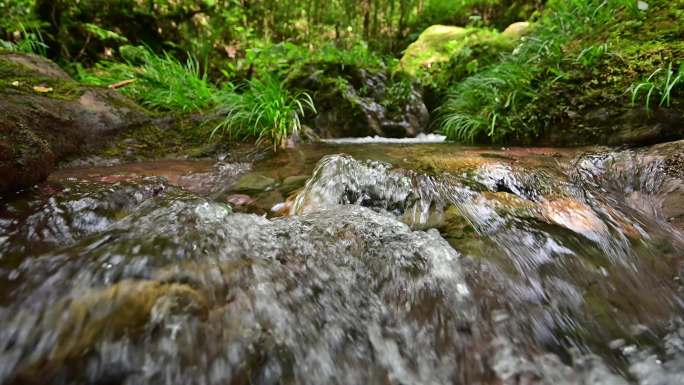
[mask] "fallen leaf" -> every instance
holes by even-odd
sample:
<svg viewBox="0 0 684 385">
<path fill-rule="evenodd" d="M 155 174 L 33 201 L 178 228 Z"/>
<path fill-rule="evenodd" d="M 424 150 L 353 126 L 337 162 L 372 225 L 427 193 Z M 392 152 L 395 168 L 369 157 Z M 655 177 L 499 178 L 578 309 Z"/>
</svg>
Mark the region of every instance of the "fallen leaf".
<svg viewBox="0 0 684 385">
<path fill-rule="evenodd" d="M 18 81 L 14 81 L 10 84 L 15 87 L 19 87 L 20 86 L 20 82 Z"/>
<path fill-rule="evenodd" d="M 53 91 L 55 90 L 51 87 L 38 86 L 34 86 L 33 89 L 35 92 L 40 93 L 48 93 Z"/>
</svg>

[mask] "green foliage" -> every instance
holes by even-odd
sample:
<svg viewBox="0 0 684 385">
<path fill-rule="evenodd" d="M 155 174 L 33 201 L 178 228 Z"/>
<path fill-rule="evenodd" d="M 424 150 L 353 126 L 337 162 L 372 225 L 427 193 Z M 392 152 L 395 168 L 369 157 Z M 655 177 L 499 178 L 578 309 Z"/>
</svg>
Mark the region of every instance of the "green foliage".
<svg viewBox="0 0 684 385">
<path fill-rule="evenodd" d="M 44 41 L 42 30 L 45 24 L 38 19 L 34 11 L 34 0 L 0 0 L 0 37 L 0 48 L 13 52 L 32 53 L 45 55 L 47 46 Z"/>
<path fill-rule="evenodd" d="M 127 80 L 136 80 L 130 85 L 123 88 L 122 92 L 132 97 L 145 106 L 154 109 L 182 112 L 196 112 L 215 106 L 217 89 L 209 80 L 196 59 L 190 57 L 184 62 L 179 61 L 169 54 L 157 55 L 145 48 L 126 47 L 121 50 L 128 53 L 132 59 L 138 60 L 139 65 L 132 61 L 125 63 L 107 61 L 98 63 L 93 69 L 86 71 L 81 67 L 77 68 L 77 78 L 84 83 L 104 86 Z"/>
<path fill-rule="evenodd" d="M 28 30 L 24 25 L 19 25 L 19 31 L 16 32 L 19 37 L 16 42 L 8 41 L 0 39 L 0 48 L 14 52 L 31 53 L 45 56 L 48 47 L 44 42 L 43 37 L 39 29 Z"/>
<path fill-rule="evenodd" d="M 105 86 L 125 80 L 136 80 L 122 89 L 122 92 L 132 97 L 145 106 L 154 110 L 182 113 L 206 111 L 213 111 L 220 117 L 221 121 L 212 132 L 211 136 L 221 133 L 229 137 L 238 139 L 255 138 L 260 141 L 269 141 L 278 147 L 289 135 L 299 132 L 301 125 L 300 119 L 308 111 L 316 111 L 311 97 L 303 92 L 292 93 L 285 87 L 285 82 L 272 75 L 267 75 L 249 80 L 239 87 L 230 82 L 226 82 L 219 87 L 208 80 L 207 74 L 193 57 L 189 57 L 184 63 L 167 54 L 157 55 L 147 48 L 126 46 L 121 49 L 121 55 L 130 59 L 126 64 L 110 61 L 98 63 L 93 69 L 86 70 L 81 67 L 76 67 L 77 77 L 84 83 Z"/>
<path fill-rule="evenodd" d="M 35 13 L 34 10 L 35 0 L 0 0 L 0 25 L 0 37 L 10 41 L 13 34 L 25 30 L 34 30 L 44 26 Z"/>
<path fill-rule="evenodd" d="M 456 84 L 449 91 L 447 100 L 439 110 L 440 130 L 453 140 L 468 142 L 485 139 L 495 142 L 509 140 L 528 141 L 539 133 L 540 126 L 534 111 L 556 83 L 569 77 L 565 69 L 573 65 L 590 66 L 607 53 L 611 45 L 605 44 L 591 46 L 582 50 L 572 58 L 567 55 L 568 46 L 577 36 L 597 35 L 620 21 L 640 17 L 634 1 L 628 0 L 551 0 L 544 14 L 535 27 L 533 35 L 527 38 L 511 54 L 504 56 L 500 62 L 492 65 Z"/>
<path fill-rule="evenodd" d="M 503 55 L 510 53 L 517 46 L 517 41 L 493 31 L 484 29 L 472 29 L 464 39 L 453 49 L 448 61 L 441 63 L 434 63 L 428 68 L 422 67 L 415 73 L 422 85 L 433 89 L 439 93 L 444 93 L 449 86 L 462 80 L 466 77 L 479 72 L 490 65 L 499 61 Z"/>
<path fill-rule="evenodd" d="M 212 136 L 219 132 L 227 133 L 230 137 L 245 138 L 255 138 L 259 141 L 268 140 L 275 146 L 282 145 L 289 135 L 298 133 L 301 128 L 301 119 L 307 111 L 315 112 L 315 108 L 311 97 L 305 92 L 290 93 L 285 86 L 284 82 L 272 76 L 268 76 L 262 79 L 256 78 L 246 82 L 244 92 L 240 94 L 232 92 L 223 93 L 219 110 L 225 117 L 222 121 L 212 132 Z"/>
<path fill-rule="evenodd" d="M 486 136 L 495 142 L 501 141 L 509 134 L 509 130 L 501 130 L 502 127 L 514 129 L 518 134 L 524 133 L 524 120 L 520 115 L 520 108 L 534 100 L 537 94 L 533 81 L 536 74 L 522 63 L 513 61 L 508 61 L 473 76 L 467 78 L 451 90 L 447 101 L 441 108 L 441 129 L 449 138 L 463 142 L 473 142 L 477 139 L 482 139 Z"/>
<path fill-rule="evenodd" d="M 426 0 L 423 11 L 417 14 L 410 24 L 417 33 L 432 25 L 441 24 L 462 26 L 487 27 L 492 27 L 502 30 L 513 22 L 527 20 L 535 10 L 539 9 L 545 1 L 533 0 Z"/>
<path fill-rule="evenodd" d="M 312 63 L 333 63 L 343 66 L 356 66 L 360 68 L 373 69 L 383 68 L 385 65 L 382 58 L 371 50 L 366 43 L 360 42 L 347 49 L 337 47 L 331 43 L 327 43 L 313 50 L 302 45 L 286 42 L 276 44 L 261 42 L 258 46 L 247 50 L 245 58 L 238 61 L 236 66 L 230 66 L 224 74 L 231 78 L 243 76 L 248 78 L 252 73 L 258 76 L 266 76 L 274 73 L 283 78 L 287 77 Z"/>
<path fill-rule="evenodd" d="M 684 84 L 684 63 L 680 64 L 679 69 L 675 72 L 672 67 L 672 63 L 670 63 L 667 69 L 659 68 L 654 71 L 647 79 L 634 84 L 630 87 L 631 95 L 631 101 L 632 105 L 636 104 L 637 99 L 645 96 L 645 105 L 647 109 L 651 107 L 651 101 L 652 97 L 660 98 L 659 106 L 664 106 L 669 107 L 671 103 L 671 97 L 676 88 L 681 88 Z"/>
<path fill-rule="evenodd" d="M 211 107 L 215 101 L 216 88 L 209 81 L 205 72 L 203 73 L 197 60 L 190 56 L 184 63 L 165 53 L 162 57 L 149 53 L 137 77 L 139 86 L 144 91 L 138 96 L 143 100 L 143 104 L 149 107 L 157 109 L 166 109 L 183 112 L 198 111 Z"/>
<path fill-rule="evenodd" d="M 104 29 L 95 24 L 89 23 L 85 23 L 84 26 L 85 30 L 96 37 L 98 39 L 102 41 L 113 41 L 125 43 L 129 41 L 127 38 L 115 32 Z"/>
</svg>

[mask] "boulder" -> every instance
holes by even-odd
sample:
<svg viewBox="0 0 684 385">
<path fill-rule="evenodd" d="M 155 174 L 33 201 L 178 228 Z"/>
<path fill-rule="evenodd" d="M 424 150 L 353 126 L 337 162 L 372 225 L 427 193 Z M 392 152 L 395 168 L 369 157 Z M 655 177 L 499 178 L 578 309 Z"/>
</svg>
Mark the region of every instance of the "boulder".
<svg viewBox="0 0 684 385">
<path fill-rule="evenodd" d="M 528 22 L 515 22 L 508 26 L 502 33 L 503 36 L 514 38 L 519 38 L 525 35 L 529 32 L 531 24 Z"/>
<path fill-rule="evenodd" d="M 433 25 L 421 33 L 417 40 L 407 47 L 401 60 L 401 65 L 403 70 L 409 73 L 414 73 L 421 66 L 430 66 L 436 62 L 445 62 L 449 60 L 451 51 L 448 46 L 453 43 L 464 39 L 467 34 L 467 30 L 461 27 L 440 25 Z"/>
<path fill-rule="evenodd" d="M 115 91 L 101 88 L 80 86 L 55 64 L 44 58 L 33 55 L 17 54 L 0 54 L 0 176 L 0 195 L 23 189 L 45 179 L 60 159 L 106 142 L 112 135 L 134 126 L 140 126 L 150 121 L 145 111 Z"/>
<path fill-rule="evenodd" d="M 633 107 L 629 105 L 615 106 L 599 106 L 585 109 L 578 112 L 568 111 L 561 121 L 543 130 L 537 144 L 551 146 L 568 146 L 597 144 L 614 145 L 650 145 L 684 138 L 684 103 L 675 100 L 669 108 L 646 109 L 645 107 Z"/>
<path fill-rule="evenodd" d="M 419 69 L 428 69 L 439 63 L 446 63 L 455 55 L 464 48 L 479 42 L 505 38 L 504 40 L 509 40 L 509 35 L 504 36 L 493 30 L 478 28 L 465 28 L 453 26 L 438 25 L 434 25 L 422 32 L 416 41 L 410 44 L 406 49 L 400 63 L 402 70 L 414 76 Z"/>
<path fill-rule="evenodd" d="M 319 112 L 304 123 L 312 127 L 317 135 L 324 138 L 379 136 L 390 137 L 414 137 L 426 130 L 429 120 L 429 115 L 421 94 L 410 78 L 402 74 L 391 74 L 383 69 L 367 69 L 340 63 L 311 63 L 290 78 L 291 87 L 305 90 L 311 94 Z"/>
</svg>

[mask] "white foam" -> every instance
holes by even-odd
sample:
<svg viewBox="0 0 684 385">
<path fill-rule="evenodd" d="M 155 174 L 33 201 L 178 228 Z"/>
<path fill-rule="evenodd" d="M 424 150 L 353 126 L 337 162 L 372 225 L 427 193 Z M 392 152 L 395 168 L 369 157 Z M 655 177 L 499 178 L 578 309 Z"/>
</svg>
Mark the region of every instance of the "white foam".
<svg viewBox="0 0 684 385">
<path fill-rule="evenodd" d="M 389 138 L 377 136 L 370 137 L 352 138 L 321 139 L 322 142 L 332 144 L 364 144 L 369 143 L 392 144 L 412 144 L 435 143 L 441 143 L 446 141 L 446 136 L 435 134 L 421 134 L 413 138 Z"/>
</svg>

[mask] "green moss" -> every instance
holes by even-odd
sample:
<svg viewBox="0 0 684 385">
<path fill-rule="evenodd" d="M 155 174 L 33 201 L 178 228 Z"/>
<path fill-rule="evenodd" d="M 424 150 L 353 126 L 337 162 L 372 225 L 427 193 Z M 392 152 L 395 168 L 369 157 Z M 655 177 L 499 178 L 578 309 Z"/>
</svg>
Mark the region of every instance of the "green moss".
<svg viewBox="0 0 684 385">
<path fill-rule="evenodd" d="M 42 76 L 24 65 L 5 59 L 0 55 L 0 89 L 12 90 L 24 93 L 31 93 L 45 96 L 56 99 L 65 100 L 76 100 L 83 94 L 84 90 L 77 82 L 53 77 Z M 52 91 L 44 93 L 38 93 L 33 88 L 39 86 L 53 89 Z"/>
<path fill-rule="evenodd" d="M 130 130 L 116 138 L 113 143 L 99 152 L 102 156 L 134 160 L 183 156 L 198 158 L 214 155 L 222 147 L 222 139 L 218 136 L 214 141 L 207 142 L 208 131 L 214 126 L 210 123 L 201 123 L 195 122 L 190 119 L 172 123 L 172 127 L 164 127 L 154 124 L 145 125 L 136 129 Z"/>
<path fill-rule="evenodd" d="M 532 36 L 522 41 L 512 53 L 481 67 L 479 61 L 456 61 L 456 66 L 445 68 L 441 84 L 452 83 L 441 109 L 441 130 L 454 139 L 465 141 L 485 141 L 532 144 L 541 137 L 562 137 L 562 144 L 572 144 L 565 140 L 573 135 L 578 138 L 577 144 L 590 143 L 610 137 L 611 117 L 622 116 L 630 109 L 630 90 L 657 70 L 664 73 L 667 68 L 678 68 L 684 57 L 684 18 L 681 10 L 684 1 L 650 1 L 648 12 L 639 11 L 630 1 L 617 1 L 604 7 L 601 1 L 585 2 L 550 1 L 543 17 L 535 23 Z M 679 86 L 672 89 L 672 99 L 681 99 L 684 87 Z M 472 67 L 468 77 L 460 79 L 458 68 Z M 558 128 L 563 127 L 563 133 L 557 133 Z"/>
<path fill-rule="evenodd" d="M 16 131 L 13 149 L 14 153 L 14 159 L 18 166 L 24 166 L 29 161 L 35 159 L 41 159 L 47 153 L 51 153 L 51 148 L 47 141 L 31 130 L 24 128 Z"/>
<path fill-rule="evenodd" d="M 515 40 L 514 38 L 503 36 L 494 30 L 475 28 L 465 28 L 450 26 L 436 25 L 426 29 L 415 42 L 410 45 L 405 51 L 400 63 L 400 68 L 410 74 L 414 74 L 422 69 L 428 69 L 437 64 L 447 62 L 455 55 L 465 48 L 486 42 L 494 41 L 494 45 L 498 45 L 505 41 L 507 43 Z"/>
</svg>

